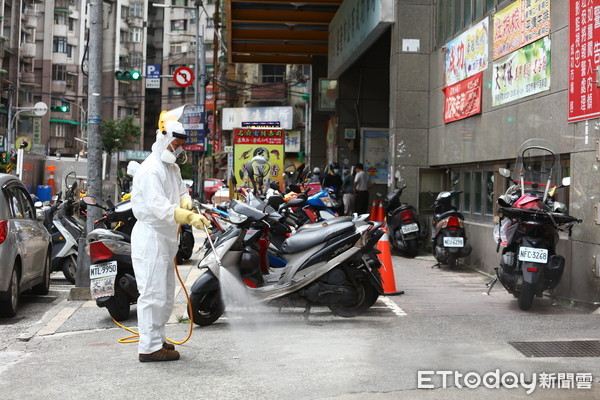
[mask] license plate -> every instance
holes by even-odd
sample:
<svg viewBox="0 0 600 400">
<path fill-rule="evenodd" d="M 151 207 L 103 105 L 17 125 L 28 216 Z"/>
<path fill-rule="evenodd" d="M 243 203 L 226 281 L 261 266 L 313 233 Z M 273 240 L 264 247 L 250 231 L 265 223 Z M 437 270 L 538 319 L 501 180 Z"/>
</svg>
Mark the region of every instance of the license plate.
<svg viewBox="0 0 600 400">
<path fill-rule="evenodd" d="M 464 247 L 464 238 L 460 237 L 444 237 L 443 240 L 444 247 Z"/>
<path fill-rule="evenodd" d="M 115 289 L 115 280 L 117 273 L 117 261 L 111 261 L 104 263 L 90 265 L 90 289 L 92 298 L 94 299 L 107 296 L 113 296 Z"/>
<path fill-rule="evenodd" d="M 520 247 L 518 259 L 521 261 L 532 262 L 537 263 L 546 264 L 548 260 L 548 249 L 525 247 Z"/>
<path fill-rule="evenodd" d="M 409 233 L 416 232 L 419 230 L 418 225 L 417 223 L 410 223 L 412 224 L 403 225 L 401 228 L 403 234 L 407 234 Z"/>
</svg>

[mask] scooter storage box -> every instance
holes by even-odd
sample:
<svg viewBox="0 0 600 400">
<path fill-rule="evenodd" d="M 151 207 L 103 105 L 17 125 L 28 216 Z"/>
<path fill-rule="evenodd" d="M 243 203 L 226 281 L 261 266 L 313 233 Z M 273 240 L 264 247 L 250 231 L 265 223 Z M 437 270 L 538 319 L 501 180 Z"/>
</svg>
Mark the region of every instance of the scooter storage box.
<svg viewBox="0 0 600 400">
<path fill-rule="evenodd" d="M 46 202 L 46 201 L 50 202 L 52 198 L 52 187 L 47 185 L 38 185 L 36 190 L 36 194 L 40 201 L 42 202 Z"/>
</svg>

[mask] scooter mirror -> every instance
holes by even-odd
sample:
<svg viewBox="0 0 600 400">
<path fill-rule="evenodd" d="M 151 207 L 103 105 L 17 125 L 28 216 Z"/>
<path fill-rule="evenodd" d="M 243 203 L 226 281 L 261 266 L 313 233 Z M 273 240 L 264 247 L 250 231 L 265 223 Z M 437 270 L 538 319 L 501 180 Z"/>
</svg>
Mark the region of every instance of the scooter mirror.
<svg viewBox="0 0 600 400">
<path fill-rule="evenodd" d="M 94 197 L 90 196 L 84 196 L 82 199 L 82 200 L 85 204 L 94 206 L 97 205 L 97 201 Z"/>
<path fill-rule="evenodd" d="M 400 171 L 397 170 L 395 173 L 395 175 L 394 175 L 396 179 L 399 179 L 401 175 Z"/>
<path fill-rule="evenodd" d="M 511 173 L 509 169 L 503 168 L 499 168 L 499 172 L 501 176 L 503 176 L 507 178 L 510 178 Z"/>
<path fill-rule="evenodd" d="M 570 186 L 570 177 L 564 177 L 562 180 L 562 186 L 566 187 Z"/>
</svg>

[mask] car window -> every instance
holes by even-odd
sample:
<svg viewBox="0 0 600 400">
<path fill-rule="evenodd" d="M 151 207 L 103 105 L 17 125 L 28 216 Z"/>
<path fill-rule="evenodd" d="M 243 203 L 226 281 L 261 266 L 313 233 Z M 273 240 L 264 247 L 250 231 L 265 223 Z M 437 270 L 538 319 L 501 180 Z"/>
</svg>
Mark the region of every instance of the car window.
<svg viewBox="0 0 600 400">
<path fill-rule="evenodd" d="M 23 214 L 25 218 L 34 219 L 36 214 L 32 202 L 30 194 L 25 190 L 21 188 L 15 188 L 15 189 L 19 196 L 20 201 L 22 205 Z"/>
<path fill-rule="evenodd" d="M 26 214 L 19 198 L 19 194 L 14 187 L 8 187 L 3 190 L 10 212 L 12 218 L 24 218 L 25 214 Z"/>
</svg>

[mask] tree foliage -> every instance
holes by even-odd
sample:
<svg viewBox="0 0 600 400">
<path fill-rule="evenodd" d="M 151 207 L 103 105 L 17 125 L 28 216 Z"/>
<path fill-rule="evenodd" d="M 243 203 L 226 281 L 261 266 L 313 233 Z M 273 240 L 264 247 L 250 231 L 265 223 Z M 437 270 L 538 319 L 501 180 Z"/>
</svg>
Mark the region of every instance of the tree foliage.
<svg viewBox="0 0 600 400">
<path fill-rule="evenodd" d="M 117 151 L 121 150 L 126 142 L 137 142 L 141 134 L 141 130 L 140 126 L 134 123 L 135 115 L 127 115 L 124 119 L 118 120 L 103 120 L 101 124 L 101 128 L 102 144 L 105 151 L 110 155 Z"/>
</svg>

